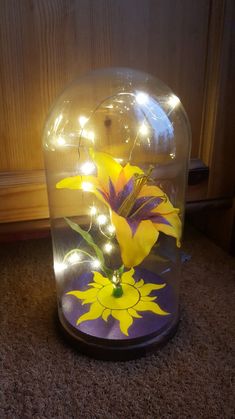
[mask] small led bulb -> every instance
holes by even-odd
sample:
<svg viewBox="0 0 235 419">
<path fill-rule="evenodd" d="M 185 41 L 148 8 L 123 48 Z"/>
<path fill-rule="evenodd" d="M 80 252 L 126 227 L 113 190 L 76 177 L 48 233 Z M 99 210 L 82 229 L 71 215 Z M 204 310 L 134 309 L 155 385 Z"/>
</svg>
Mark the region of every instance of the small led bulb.
<svg viewBox="0 0 235 419">
<path fill-rule="evenodd" d="M 107 253 L 111 253 L 111 252 L 113 248 L 112 244 L 109 242 L 105 244 L 104 247 L 104 251 Z"/>
<path fill-rule="evenodd" d="M 97 214 L 97 208 L 95 206 L 91 206 L 93 207 L 90 207 L 90 215 L 93 216 Z"/>
<path fill-rule="evenodd" d="M 54 265 L 54 270 L 56 274 L 63 272 L 67 267 L 67 265 L 65 263 L 61 262 L 55 262 Z"/>
<path fill-rule="evenodd" d="M 115 230 L 115 229 L 114 225 L 110 224 L 109 226 L 108 224 L 107 230 L 110 234 L 114 234 Z"/>
<path fill-rule="evenodd" d="M 142 123 L 139 128 L 139 133 L 144 136 L 147 136 L 149 134 L 149 130 L 148 126 L 144 123 Z"/>
<path fill-rule="evenodd" d="M 75 263 L 81 260 L 81 255 L 77 252 L 76 251 L 74 252 L 70 255 L 68 259 L 71 264 Z"/>
<path fill-rule="evenodd" d="M 172 108 L 173 109 L 180 103 L 180 99 L 175 95 L 173 94 L 169 97 L 168 102 L 168 103 Z"/>
<path fill-rule="evenodd" d="M 80 169 L 81 171 L 84 175 L 88 175 L 92 174 L 95 170 L 95 165 L 91 162 L 85 162 L 81 167 Z"/>
<path fill-rule="evenodd" d="M 65 143 L 65 139 L 61 136 L 59 136 L 57 140 L 57 144 L 60 146 L 64 146 L 66 142 Z"/>
<path fill-rule="evenodd" d="M 98 215 L 97 220 L 98 224 L 101 225 L 105 225 L 107 222 L 107 216 L 103 214 L 99 214 L 101 215 Z"/>
<path fill-rule="evenodd" d="M 93 260 L 92 265 L 93 268 L 99 268 L 101 265 L 100 261 L 98 259 L 94 259 L 96 260 Z"/>
<path fill-rule="evenodd" d="M 84 116 L 80 116 L 79 119 L 79 123 L 82 128 L 84 127 L 88 120 L 88 118 Z"/>
<path fill-rule="evenodd" d="M 82 182 L 81 187 L 83 191 L 88 192 L 93 190 L 93 185 L 89 182 Z"/>
<path fill-rule="evenodd" d="M 146 104 L 148 102 L 149 98 L 149 97 L 146 93 L 142 92 L 138 92 L 135 97 L 136 97 L 136 100 L 138 104 Z"/>
</svg>

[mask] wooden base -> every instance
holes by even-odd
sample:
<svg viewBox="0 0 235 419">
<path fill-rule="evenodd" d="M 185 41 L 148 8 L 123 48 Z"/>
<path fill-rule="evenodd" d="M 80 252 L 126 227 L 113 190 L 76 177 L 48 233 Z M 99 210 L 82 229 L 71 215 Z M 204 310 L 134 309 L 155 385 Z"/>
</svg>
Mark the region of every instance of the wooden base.
<svg viewBox="0 0 235 419">
<path fill-rule="evenodd" d="M 141 340 L 133 339 L 114 342 L 107 339 L 100 339 L 94 338 L 78 331 L 69 325 L 62 313 L 59 313 L 59 322 L 60 330 L 65 338 L 82 353 L 97 359 L 111 361 L 122 361 L 134 359 L 141 357 L 152 351 L 156 350 L 165 344 L 171 338 L 175 335 L 179 322 L 179 317 L 177 317 L 169 324 L 168 328 L 165 328 L 160 334 L 148 336 L 145 340 Z"/>
</svg>

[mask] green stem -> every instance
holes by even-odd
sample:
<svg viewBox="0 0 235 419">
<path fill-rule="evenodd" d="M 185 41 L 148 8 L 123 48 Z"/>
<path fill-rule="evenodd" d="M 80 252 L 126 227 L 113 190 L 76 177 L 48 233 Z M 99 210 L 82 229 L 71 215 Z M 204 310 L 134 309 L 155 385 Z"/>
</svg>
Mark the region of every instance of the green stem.
<svg viewBox="0 0 235 419">
<path fill-rule="evenodd" d="M 113 291 L 112 295 L 116 298 L 120 298 L 123 294 L 123 289 L 121 283 L 121 278 L 124 267 L 121 266 L 118 270 L 113 271 L 113 275 L 111 280 L 113 284 Z"/>
<path fill-rule="evenodd" d="M 116 298 L 120 298 L 123 294 L 123 289 L 121 285 L 121 284 L 116 286 L 114 284 L 114 286 L 112 295 Z"/>
</svg>

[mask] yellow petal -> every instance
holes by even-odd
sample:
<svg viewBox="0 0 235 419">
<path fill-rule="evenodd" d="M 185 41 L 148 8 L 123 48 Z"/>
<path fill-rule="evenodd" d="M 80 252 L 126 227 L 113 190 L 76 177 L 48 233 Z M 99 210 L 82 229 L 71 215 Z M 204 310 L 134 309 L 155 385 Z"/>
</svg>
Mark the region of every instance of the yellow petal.
<svg viewBox="0 0 235 419">
<path fill-rule="evenodd" d="M 87 303 L 95 301 L 98 291 L 98 290 L 94 288 L 84 291 L 80 291 L 76 290 L 65 293 L 68 295 L 72 295 L 81 300 L 85 300 L 85 303 Z"/>
<path fill-rule="evenodd" d="M 130 178 L 136 174 L 144 174 L 144 171 L 137 166 L 133 166 L 128 163 L 124 166 L 123 171 L 126 181 L 127 183 L 130 179 Z"/>
<path fill-rule="evenodd" d="M 111 313 L 111 310 L 107 308 L 103 311 L 102 316 L 103 320 L 107 322 L 107 320 Z"/>
<path fill-rule="evenodd" d="M 160 214 L 179 213 L 179 209 L 174 207 L 167 196 L 159 187 L 155 186 L 144 185 L 141 190 L 138 196 L 138 197 L 147 196 L 151 196 L 162 197 L 162 202 L 154 209 L 151 211 L 154 213 Z"/>
<path fill-rule="evenodd" d="M 95 303 L 91 304 L 90 309 L 88 312 L 79 317 L 77 321 L 77 325 L 78 325 L 83 322 L 89 320 L 94 320 L 100 317 L 101 316 L 104 309 L 104 307 L 99 304 L 101 303 L 97 302 L 93 302 Z"/>
<path fill-rule="evenodd" d="M 100 288 L 98 289 L 102 288 L 102 285 L 101 284 L 92 282 L 93 283 L 88 283 L 88 285 L 94 288 Z"/>
<path fill-rule="evenodd" d="M 103 276 L 101 273 L 95 271 L 94 273 L 93 280 L 97 283 L 103 286 L 108 285 L 110 285 L 110 280 L 108 278 L 104 277 Z"/>
<path fill-rule="evenodd" d="M 59 189 L 65 188 L 70 189 L 82 189 L 83 185 L 86 184 L 93 186 L 93 189 L 98 186 L 96 177 L 94 176 L 75 176 L 71 177 L 68 177 L 63 179 L 56 184 L 56 188 Z M 93 191 L 92 188 L 91 191 Z"/>
<path fill-rule="evenodd" d="M 148 295 L 152 292 L 151 291 L 160 289 L 165 287 L 167 285 L 165 284 L 147 284 L 143 285 L 140 289 L 139 287 L 139 291 L 141 295 L 142 297 L 143 295 L 143 297 Z"/>
<path fill-rule="evenodd" d="M 90 149 L 90 154 L 97 168 L 97 175 L 99 184 L 100 184 L 105 191 L 109 191 L 109 180 L 110 178 L 114 185 L 114 187 L 116 183 L 119 175 L 122 169 L 122 166 L 112 158 L 109 154 L 100 152 L 96 152 L 92 149 Z"/>
<path fill-rule="evenodd" d="M 157 299 L 156 295 L 155 297 L 144 296 L 146 297 L 142 297 L 141 300 L 142 301 L 153 301 Z"/>
<path fill-rule="evenodd" d="M 141 280 L 135 283 L 135 287 L 138 288 L 143 286 L 144 284 L 144 282 L 142 278 Z"/>
<path fill-rule="evenodd" d="M 117 193 L 119 193 L 124 187 L 127 182 L 126 179 L 124 172 L 124 171 L 123 167 L 122 170 L 121 170 L 117 179 L 117 181 L 115 185 L 116 194 Z"/>
<path fill-rule="evenodd" d="M 123 273 L 121 278 L 121 282 L 131 284 L 129 285 L 134 285 L 135 283 L 135 281 L 133 277 L 134 271 L 134 269 L 132 269 L 128 271 Z"/>
<path fill-rule="evenodd" d="M 138 318 L 142 318 L 142 316 L 137 313 L 135 309 L 131 308 L 130 309 L 129 307 L 128 312 L 132 317 Z"/>
<path fill-rule="evenodd" d="M 182 224 L 178 214 L 174 213 L 170 213 L 172 214 L 164 214 L 163 216 L 170 225 L 169 224 L 159 223 L 154 223 L 155 228 L 159 231 L 165 233 L 163 234 L 169 235 L 177 239 L 177 246 L 180 247 L 180 242 L 182 231 Z"/>
<path fill-rule="evenodd" d="M 120 216 L 117 213 L 113 212 L 111 213 L 112 221 L 116 230 L 116 237 L 120 247 L 121 251 L 121 255 L 123 262 L 126 267 L 132 267 L 140 264 L 149 253 L 152 247 L 156 241 L 158 237 L 158 233 L 154 227 L 151 221 L 147 220 L 141 221 L 134 235 L 132 237 L 132 231 L 130 227 L 125 218 Z"/>
<path fill-rule="evenodd" d="M 128 336 L 128 330 L 130 326 L 131 326 L 133 322 L 133 318 L 132 317 L 128 312 L 127 310 L 112 310 L 112 315 L 115 319 L 119 320 L 120 324 L 120 329 L 122 332 L 124 334 Z"/>
<path fill-rule="evenodd" d="M 97 197 L 100 200 L 106 205 L 108 205 L 101 192 L 100 191 L 104 192 L 102 188 L 102 185 L 99 184 L 97 178 L 94 176 L 76 176 L 72 177 L 64 178 L 56 184 L 56 188 L 59 189 L 81 190 L 82 190 L 87 193 L 87 192 L 94 193 Z"/>
<path fill-rule="evenodd" d="M 153 196 L 160 197 L 164 197 L 165 195 L 163 191 L 158 187 L 153 185 L 144 185 L 141 189 L 140 193 L 139 193 L 138 197 Z"/>
<path fill-rule="evenodd" d="M 154 302 L 149 302 L 139 301 L 134 307 L 135 310 L 140 311 L 150 311 L 156 314 L 163 315 L 168 315 L 171 313 L 168 313 L 161 309 L 159 305 Z"/>
</svg>

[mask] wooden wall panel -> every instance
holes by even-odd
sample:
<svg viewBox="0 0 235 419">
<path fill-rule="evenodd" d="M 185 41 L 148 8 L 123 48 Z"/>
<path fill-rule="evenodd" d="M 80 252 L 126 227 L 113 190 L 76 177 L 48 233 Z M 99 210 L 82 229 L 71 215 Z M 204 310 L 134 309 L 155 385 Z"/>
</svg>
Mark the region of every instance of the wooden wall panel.
<svg viewBox="0 0 235 419">
<path fill-rule="evenodd" d="M 232 156 L 234 150 L 232 138 L 232 111 L 227 110 L 227 118 L 221 117 L 226 106 L 232 108 L 233 96 L 230 86 L 234 80 L 232 70 L 234 63 L 231 52 L 232 22 L 234 15 L 234 0 L 26 0 L 1 0 L 0 5 L 0 166 L 0 222 L 43 218 L 48 216 L 47 200 L 43 172 L 43 161 L 41 138 L 44 121 L 49 108 L 56 96 L 68 82 L 92 69 L 110 66 L 126 66 L 146 71 L 165 81 L 181 99 L 189 115 L 193 133 L 192 156 L 201 158 L 210 168 L 209 189 L 206 180 L 203 186 L 191 188 L 190 201 L 196 196 L 200 199 L 231 195 L 234 185 L 230 175 L 234 168 Z"/>
<path fill-rule="evenodd" d="M 0 171 L 23 170 L 37 170 L 43 168 L 43 160 L 41 148 L 41 134 L 46 114 L 52 101 L 68 81 L 92 69 L 107 66 L 127 66 L 147 71 L 159 77 L 172 87 L 181 98 L 189 114 L 193 133 L 193 156 L 198 156 L 203 98 L 203 92 L 207 46 L 207 37 L 210 0 L 191 1 L 187 0 L 45 0 L 2 0 L 0 4 L 0 84 L 1 88 L 0 107 L 1 116 L 0 125 Z"/>
</svg>

